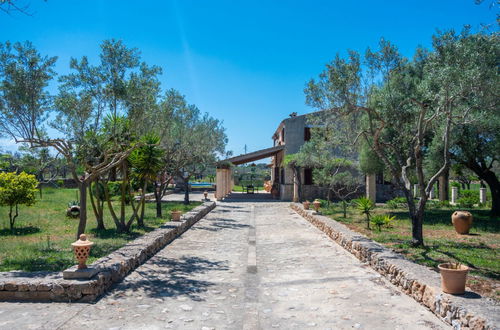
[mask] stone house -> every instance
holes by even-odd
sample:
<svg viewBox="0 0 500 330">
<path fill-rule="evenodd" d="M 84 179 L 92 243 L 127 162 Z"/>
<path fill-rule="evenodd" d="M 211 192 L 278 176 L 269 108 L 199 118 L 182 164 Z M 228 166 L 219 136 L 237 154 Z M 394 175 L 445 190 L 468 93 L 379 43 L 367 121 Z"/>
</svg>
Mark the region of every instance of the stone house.
<svg viewBox="0 0 500 330">
<path fill-rule="evenodd" d="M 305 142 L 311 140 L 311 130 L 312 126 L 308 122 L 308 118 L 317 114 L 321 114 L 321 111 L 308 114 L 300 115 L 292 113 L 289 118 L 282 120 L 272 136 L 273 143 L 273 147 L 234 157 L 225 160 L 224 163 L 230 162 L 234 165 L 238 165 L 262 159 L 271 157 L 272 160 L 270 165 L 271 175 L 271 180 L 274 184 L 279 186 L 279 196 L 281 200 L 289 201 L 293 200 L 298 191 L 298 181 L 294 179 L 294 174 L 292 169 L 283 165 L 283 161 L 286 156 L 297 153 Z M 364 191 L 366 191 L 366 195 L 374 201 L 381 202 L 395 197 L 397 194 L 394 190 L 393 186 L 384 181 L 382 175 L 365 177 L 365 187 L 361 187 L 360 192 L 362 196 Z M 301 175 L 301 190 L 303 199 L 326 198 L 327 192 L 326 188 L 315 185 L 313 179 L 313 169 L 309 168 L 303 168 Z M 219 193 L 215 192 L 218 198 L 222 198 L 230 192 L 232 187 L 232 176 L 231 169 L 225 168 L 221 168 L 217 171 L 219 179 L 217 186 L 221 188 Z"/>
</svg>

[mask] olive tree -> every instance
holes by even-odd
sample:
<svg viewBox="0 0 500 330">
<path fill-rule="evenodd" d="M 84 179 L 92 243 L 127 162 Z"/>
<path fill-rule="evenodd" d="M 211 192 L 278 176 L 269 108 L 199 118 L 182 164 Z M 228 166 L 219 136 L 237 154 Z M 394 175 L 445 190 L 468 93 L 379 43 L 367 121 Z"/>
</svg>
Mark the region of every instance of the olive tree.
<svg viewBox="0 0 500 330">
<path fill-rule="evenodd" d="M 412 245 L 423 245 L 423 223 L 425 206 L 434 183 L 450 167 L 450 132 L 454 124 L 467 122 L 470 113 L 460 100 L 468 97 L 471 91 L 478 83 L 475 74 L 477 63 L 470 62 L 466 53 L 460 53 L 460 43 L 466 34 L 458 35 L 452 31 L 436 35 L 433 40 L 433 51 L 418 49 L 412 61 L 403 57 L 394 45 L 382 39 L 378 51 L 367 50 L 363 61 L 357 52 L 350 51 L 347 59 L 337 56 L 320 75 L 318 80 L 311 80 L 305 90 L 308 104 L 321 109 L 327 109 L 322 121 L 346 128 L 338 131 L 333 130 L 333 134 L 344 135 L 352 143 L 362 140 L 375 152 L 390 173 L 395 183 L 403 192 L 407 200 L 412 226 Z M 442 162 L 436 171 L 425 175 L 424 170 L 424 162 L 428 154 L 429 144 L 433 139 L 440 142 L 443 151 Z M 415 176 L 421 198 L 416 202 L 412 195 L 410 179 Z"/>
</svg>

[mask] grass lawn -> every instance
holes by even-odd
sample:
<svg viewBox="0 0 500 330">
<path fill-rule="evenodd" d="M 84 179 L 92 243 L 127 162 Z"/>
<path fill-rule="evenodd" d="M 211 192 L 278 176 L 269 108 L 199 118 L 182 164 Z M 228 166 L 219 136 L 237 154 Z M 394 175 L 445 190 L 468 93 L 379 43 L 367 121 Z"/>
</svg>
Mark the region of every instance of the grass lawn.
<svg viewBox="0 0 500 330">
<path fill-rule="evenodd" d="M 8 209 L 0 206 L 0 271 L 20 270 L 31 271 L 60 271 L 76 264 L 70 244 L 75 241 L 75 236 L 78 224 L 78 219 L 66 218 L 66 212 L 67 204 L 76 199 L 76 189 L 66 189 L 44 188 L 42 200 L 38 197 L 37 203 L 30 207 L 20 206 L 19 215 L 16 222 L 14 235 L 8 227 Z M 95 244 L 92 248 L 88 264 L 123 246 L 129 241 L 157 228 L 171 219 L 169 210 L 176 208 L 184 212 L 188 211 L 201 204 L 200 202 L 193 202 L 189 205 L 184 205 L 179 202 L 172 202 L 162 203 L 164 217 L 160 219 L 156 218 L 156 205 L 152 203 L 146 203 L 145 218 L 146 229 L 140 229 L 133 225 L 130 233 L 124 234 L 117 234 L 113 220 L 105 206 L 105 220 L 106 230 L 97 231 L 95 218 L 89 201 L 87 212 L 88 216 L 86 233 Z M 127 215 L 132 215 L 131 207 L 127 206 Z"/>
<path fill-rule="evenodd" d="M 232 191 L 239 192 L 246 192 L 246 186 L 235 185 L 232 190 Z M 263 187 L 261 186 L 254 186 L 255 193 L 259 192 L 259 190 L 263 190 Z"/>
<path fill-rule="evenodd" d="M 436 270 L 438 264 L 449 261 L 458 262 L 469 266 L 471 270 L 469 274 L 467 286 L 476 292 L 500 300 L 500 218 L 489 218 L 489 209 L 480 208 L 468 209 L 474 215 L 474 223 L 469 235 L 460 235 L 456 233 L 451 222 L 451 215 L 455 209 L 449 208 L 431 209 L 426 211 L 424 223 L 424 233 L 425 247 L 412 247 L 409 243 L 411 236 L 411 225 L 407 211 L 403 209 L 390 209 L 385 207 L 377 207 L 372 214 L 390 214 L 396 217 L 393 223 L 393 228 L 383 228 L 380 232 L 371 225 L 372 229 L 367 229 L 365 217 L 352 207 L 348 209 L 347 217 L 344 219 L 340 206 L 335 206 L 321 210 L 334 219 L 345 224 L 351 229 L 361 233 L 382 244 L 404 255 L 417 263 L 431 267 Z"/>
</svg>

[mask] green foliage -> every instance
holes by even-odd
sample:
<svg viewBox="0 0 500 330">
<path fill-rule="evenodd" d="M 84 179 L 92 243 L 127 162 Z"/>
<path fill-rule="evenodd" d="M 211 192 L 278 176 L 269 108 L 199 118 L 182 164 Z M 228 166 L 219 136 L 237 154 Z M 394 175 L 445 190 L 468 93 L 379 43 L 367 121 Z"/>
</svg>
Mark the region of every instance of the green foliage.
<svg viewBox="0 0 500 330">
<path fill-rule="evenodd" d="M 134 150 L 129 157 L 129 160 L 135 173 L 143 180 L 154 180 L 161 169 L 163 165 L 163 159 L 164 151 L 159 147 L 160 139 L 156 134 L 150 133 L 144 136 L 140 142 L 144 144 L 137 149 Z"/>
<path fill-rule="evenodd" d="M 395 217 L 396 216 L 392 216 L 385 214 L 386 215 L 378 214 L 373 216 L 370 220 L 372 224 L 376 226 L 379 232 L 380 232 L 383 226 L 387 227 L 388 228 L 392 228 L 392 222 L 394 221 Z"/>
<path fill-rule="evenodd" d="M 34 204 L 36 200 L 36 195 L 38 183 L 34 175 L 31 175 L 24 172 L 17 174 L 13 172 L 0 173 L 0 206 L 9 206 L 9 211 L 10 229 L 13 230 L 14 228 L 15 221 L 18 215 L 18 205 L 23 205 L 30 206 Z M 15 214 L 12 214 L 13 208 L 15 208 Z"/>
<path fill-rule="evenodd" d="M 119 196 L 121 193 L 121 189 L 122 181 L 110 181 L 107 183 L 108 187 L 110 196 Z"/>
<path fill-rule="evenodd" d="M 376 174 L 381 173 L 384 169 L 384 165 L 383 163 L 373 149 L 369 147 L 366 143 L 363 143 L 360 151 L 359 158 L 360 167 L 361 171 L 365 174 Z"/>
<path fill-rule="evenodd" d="M 356 199 L 353 201 L 356 208 L 360 213 L 365 215 L 366 219 L 367 227 L 369 230 L 370 226 L 370 221 L 371 211 L 375 208 L 375 204 L 369 199 L 365 197 L 361 197 L 361 198 Z"/>
<path fill-rule="evenodd" d="M 472 197 L 462 197 L 457 200 L 457 204 L 462 208 L 473 208 L 476 203 L 476 199 Z"/>
<path fill-rule="evenodd" d="M 407 201 L 405 197 L 396 197 L 386 202 L 386 205 L 391 209 L 405 208 L 409 205 L 407 205 Z"/>
</svg>

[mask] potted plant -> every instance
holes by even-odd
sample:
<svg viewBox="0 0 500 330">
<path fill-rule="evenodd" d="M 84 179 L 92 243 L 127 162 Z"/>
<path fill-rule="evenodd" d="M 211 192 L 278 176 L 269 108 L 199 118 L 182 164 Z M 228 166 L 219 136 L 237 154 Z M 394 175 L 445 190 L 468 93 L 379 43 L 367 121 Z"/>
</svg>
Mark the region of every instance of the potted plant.
<svg viewBox="0 0 500 330">
<path fill-rule="evenodd" d="M 68 207 L 66 211 L 66 216 L 72 218 L 78 218 L 80 214 L 80 207 L 78 202 L 76 201 L 71 201 L 73 202 L 68 203 Z"/>
<path fill-rule="evenodd" d="M 312 203 L 317 214 L 318 212 L 319 214 L 319 209 L 321 205 L 321 202 L 317 199 L 315 199 L 313 203 Z"/>
<path fill-rule="evenodd" d="M 180 221 L 180 219 L 182 212 L 180 210 L 176 209 L 172 209 L 171 212 L 172 221 Z"/>
<path fill-rule="evenodd" d="M 467 211 L 456 211 L 451 215 L 453 225 L 455 229 L 458 234 L 468 234 L 473 222 L 473 217 L 471 213 Z"/>
<path fill-rule="evenodd" d="M 458 263 L 451 263 L 447 263 L 439 264 L 438 267 L 440 271 L 441 277 L 441 283 L 443 292 L 451 294 L 465 294 L 465 285 L 468 271 L 469 267 L 457 262 Z"/>
<path fill-rule="evenodd" d="M 309 210 L 309 208 L 311 203 L 307 200 L 303 202 L 303 206 L 305 210 Z"/>
</svg>

